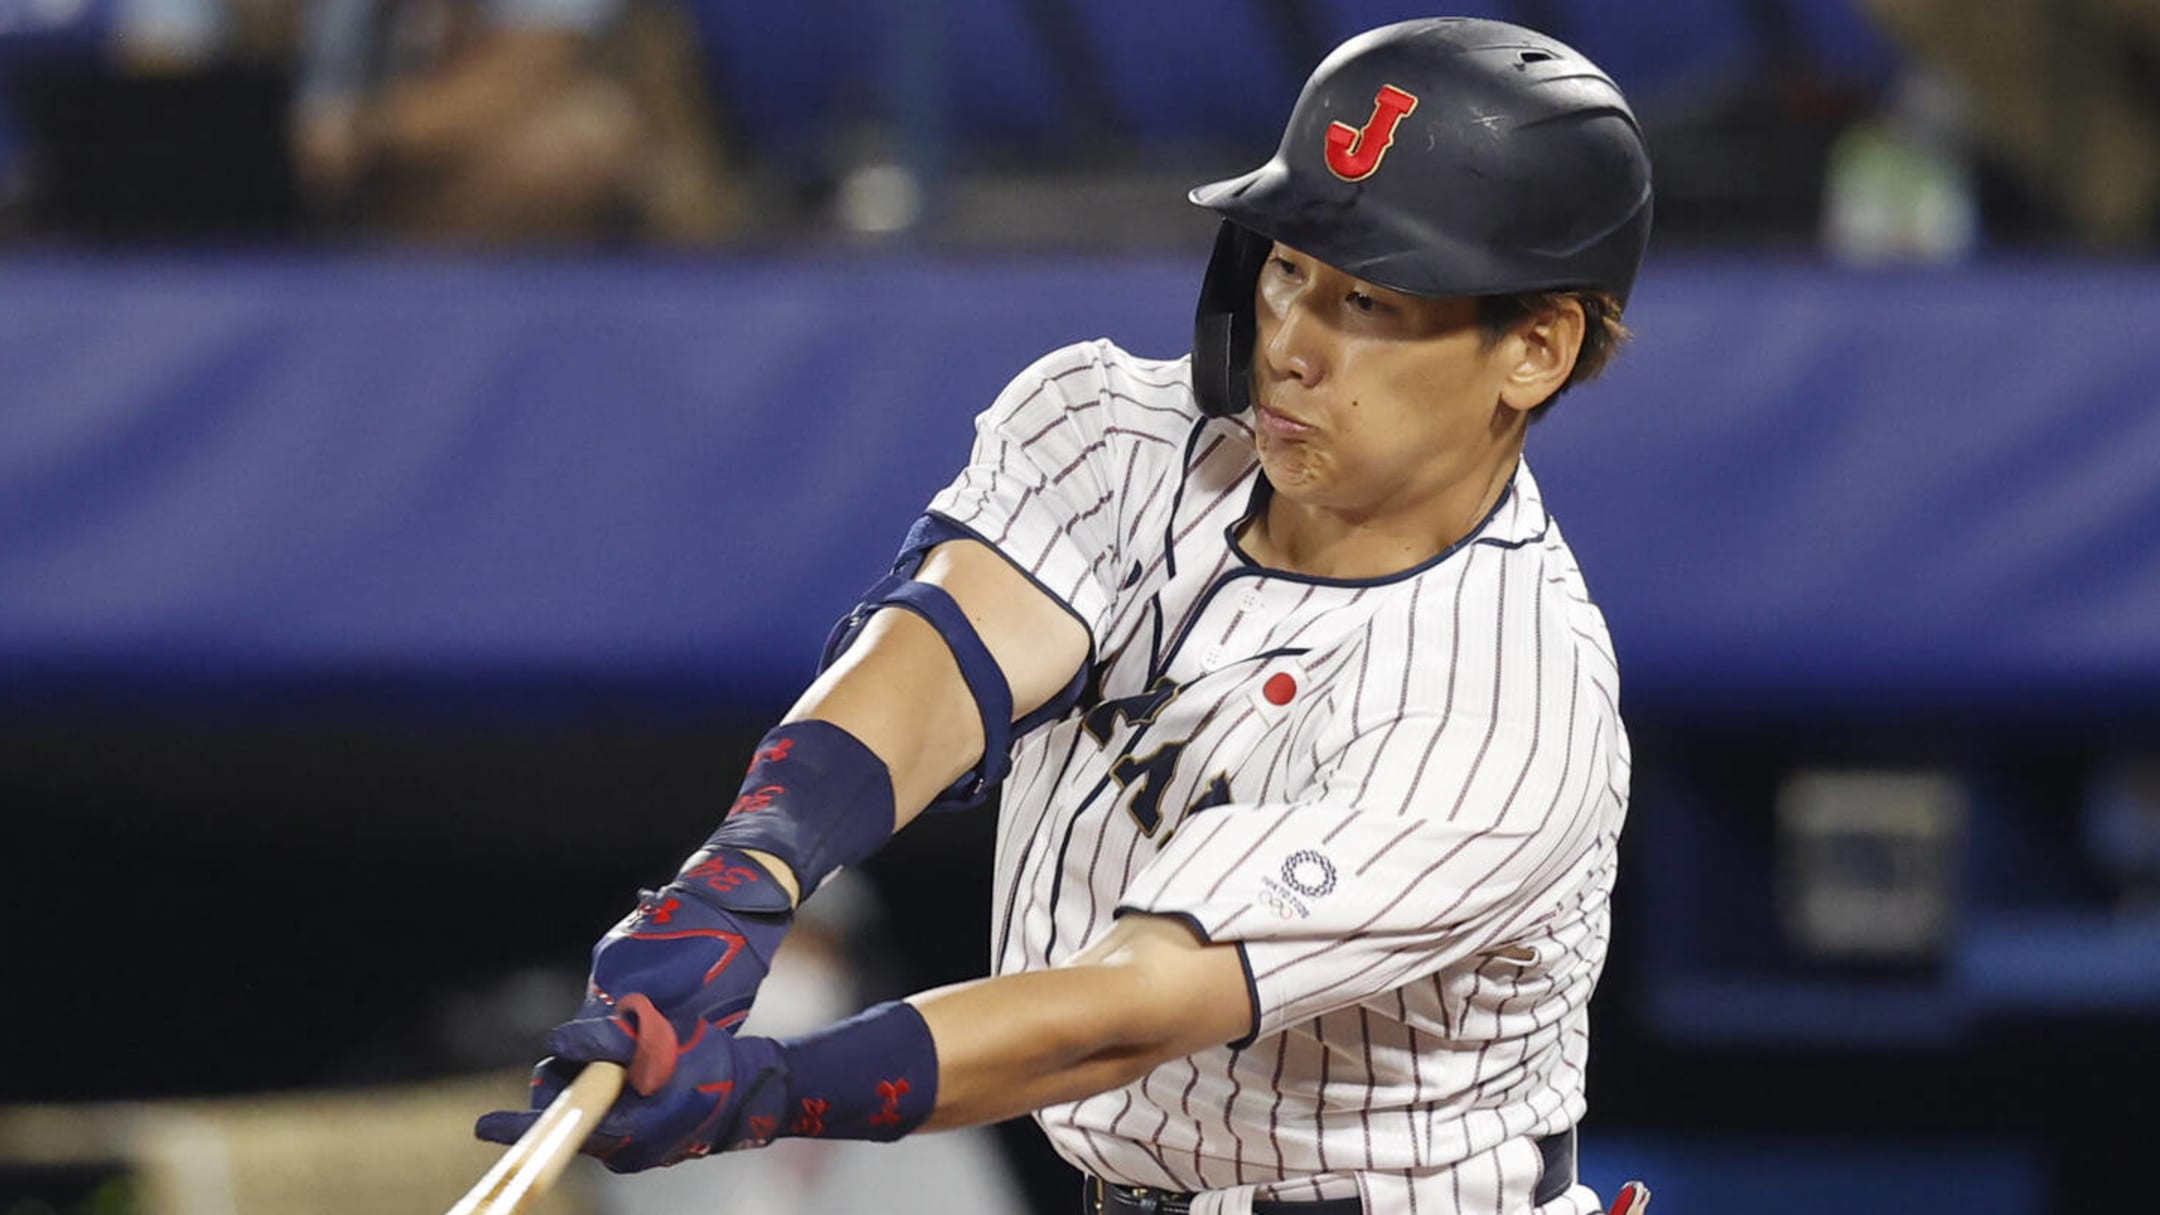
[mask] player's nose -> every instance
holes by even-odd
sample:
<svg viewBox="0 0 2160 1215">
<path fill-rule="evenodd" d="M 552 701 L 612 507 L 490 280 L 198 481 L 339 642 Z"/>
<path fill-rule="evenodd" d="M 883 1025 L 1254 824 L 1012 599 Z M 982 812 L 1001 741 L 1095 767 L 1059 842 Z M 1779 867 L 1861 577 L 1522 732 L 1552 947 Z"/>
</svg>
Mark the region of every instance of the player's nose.
<svg viewBox="0 0 2160 1215">
<path fill-rule="evenodd" d="M 1294 380 L 1307 387 L 1315 386 L 1325 374 L 1326 362 L 1319 325 L 1302 306 L 1293 306 L 1284 310 L 1281 315 L 1263 323 L 1259 344 L 1260 355 L 1272 380 Z"/>
</svg>

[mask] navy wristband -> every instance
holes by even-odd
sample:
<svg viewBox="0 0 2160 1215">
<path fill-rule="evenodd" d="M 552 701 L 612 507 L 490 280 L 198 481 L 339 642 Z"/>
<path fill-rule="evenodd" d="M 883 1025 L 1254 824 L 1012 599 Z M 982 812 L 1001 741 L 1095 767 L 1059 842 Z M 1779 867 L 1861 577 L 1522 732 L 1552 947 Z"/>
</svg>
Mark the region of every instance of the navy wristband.
<svg viewBox="0 0 2160 1215">
<path fill-rule="evenodd" d="M 778 1135 L 892 1141 L 917 1129 L 934 1111 L 938 1086 L 938 1066 L 934 1041 L 919 1011 L 902 1000 L 881 1004 L 834 1025 L 778 1043 L 789 1079 L 787 1108 L 782 1112 Z"/>
<path fill-rule="evenodd" d="M 774 728 L 761 742 L 725 822 L 707 841 L 708 847 L 759 850 L 777 857 L 792 869 L 805 898 L 836 869 L 865 860 L 885 844 L 895 828 L 895 798 L 889 769 L 868 747 L 839 726 L 819 720 L 803 720 Z"/>
</svg>

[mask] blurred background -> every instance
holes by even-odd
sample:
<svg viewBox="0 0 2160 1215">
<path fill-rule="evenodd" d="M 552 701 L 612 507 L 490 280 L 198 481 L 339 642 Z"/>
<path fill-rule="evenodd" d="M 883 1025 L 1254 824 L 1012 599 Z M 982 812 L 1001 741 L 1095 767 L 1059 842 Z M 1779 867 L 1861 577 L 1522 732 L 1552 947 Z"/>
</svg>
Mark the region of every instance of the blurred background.
<svg viewBox="0 0 2160 1215">
<path fill-rule="evenodd" d="M 717 821 L 755 739 L 811 676 L 819 643 L 965 454 L 972 414 L 1040 352 L 1095 335 L 1162 357 L 1182 353 L 1212 224 L 1182 192 L 1268 155 L 1303 74 L 1348 33 L 1430 10 L 1363 0 L 0 0 L 0 882 L 7 910 L 0 1215 L 238 1215 L 441 1210 L 493 1155 L 464 1138 L 473 1114 L 516 1097 L 538 1035 L 572 1005 L 589 943 Z M 2131 1202 L 2160 1081 L 2160 90 L 2160 0 L 1523 0 L 1455 6 L 1547 29 L 1598 58 L 1634 98 L 1657 160 L 1659 222 L 1620 364 L 1533 434 L 1531 458 L 1613 624 L 1638 774 L 1610 966 L 1597 1005 L 1584 1169 L 1602 1188 L 1644 1175 L 1664 1211 L 2074 1213 Z M 636 1192 L 581 1174 L 561 1211 L 1069 1210 L 1077 1178 L 1017 1125 L 832 1159 L 708 1162 Z M 990 818 L 926 820 L 882 854 L 788 982 L 802 1017 L 982 972 L 987 954 Z"/>
</svg>

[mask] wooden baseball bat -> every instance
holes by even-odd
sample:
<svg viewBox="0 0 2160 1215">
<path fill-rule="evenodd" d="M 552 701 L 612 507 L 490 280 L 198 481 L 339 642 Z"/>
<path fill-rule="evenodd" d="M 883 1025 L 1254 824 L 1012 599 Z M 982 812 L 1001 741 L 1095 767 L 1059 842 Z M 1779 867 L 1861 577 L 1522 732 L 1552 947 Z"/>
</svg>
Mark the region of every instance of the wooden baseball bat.
<svg viewBox="0 0 2160 1215">
<path fill-rule="evenodd" d="M 626 1070 L 610 1062 L 589 1063 L 532 1125 L 446 1214 L 451 1215 L 519 1215 L 548 1190 L 593 1128 L 621 1093 Z"/>
</svg>

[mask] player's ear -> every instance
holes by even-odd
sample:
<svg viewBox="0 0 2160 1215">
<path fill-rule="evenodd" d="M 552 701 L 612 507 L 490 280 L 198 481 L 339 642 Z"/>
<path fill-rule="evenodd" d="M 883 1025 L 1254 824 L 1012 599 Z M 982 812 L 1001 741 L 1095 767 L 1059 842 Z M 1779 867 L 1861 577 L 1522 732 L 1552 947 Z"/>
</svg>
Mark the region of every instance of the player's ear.
<svg viewBox="0 0 2160 1215">
<path fill-rule="evenodd" d="M 1515 325 L 1498 346 L 1502 364 L 1501 404 L 1524 413 L 1550 400 L 1570 378 L 1581 350 L 1587 326 L 1586 314 L 1580 301 L 1571 295 L 1548 299 Z"/>
</svg>

